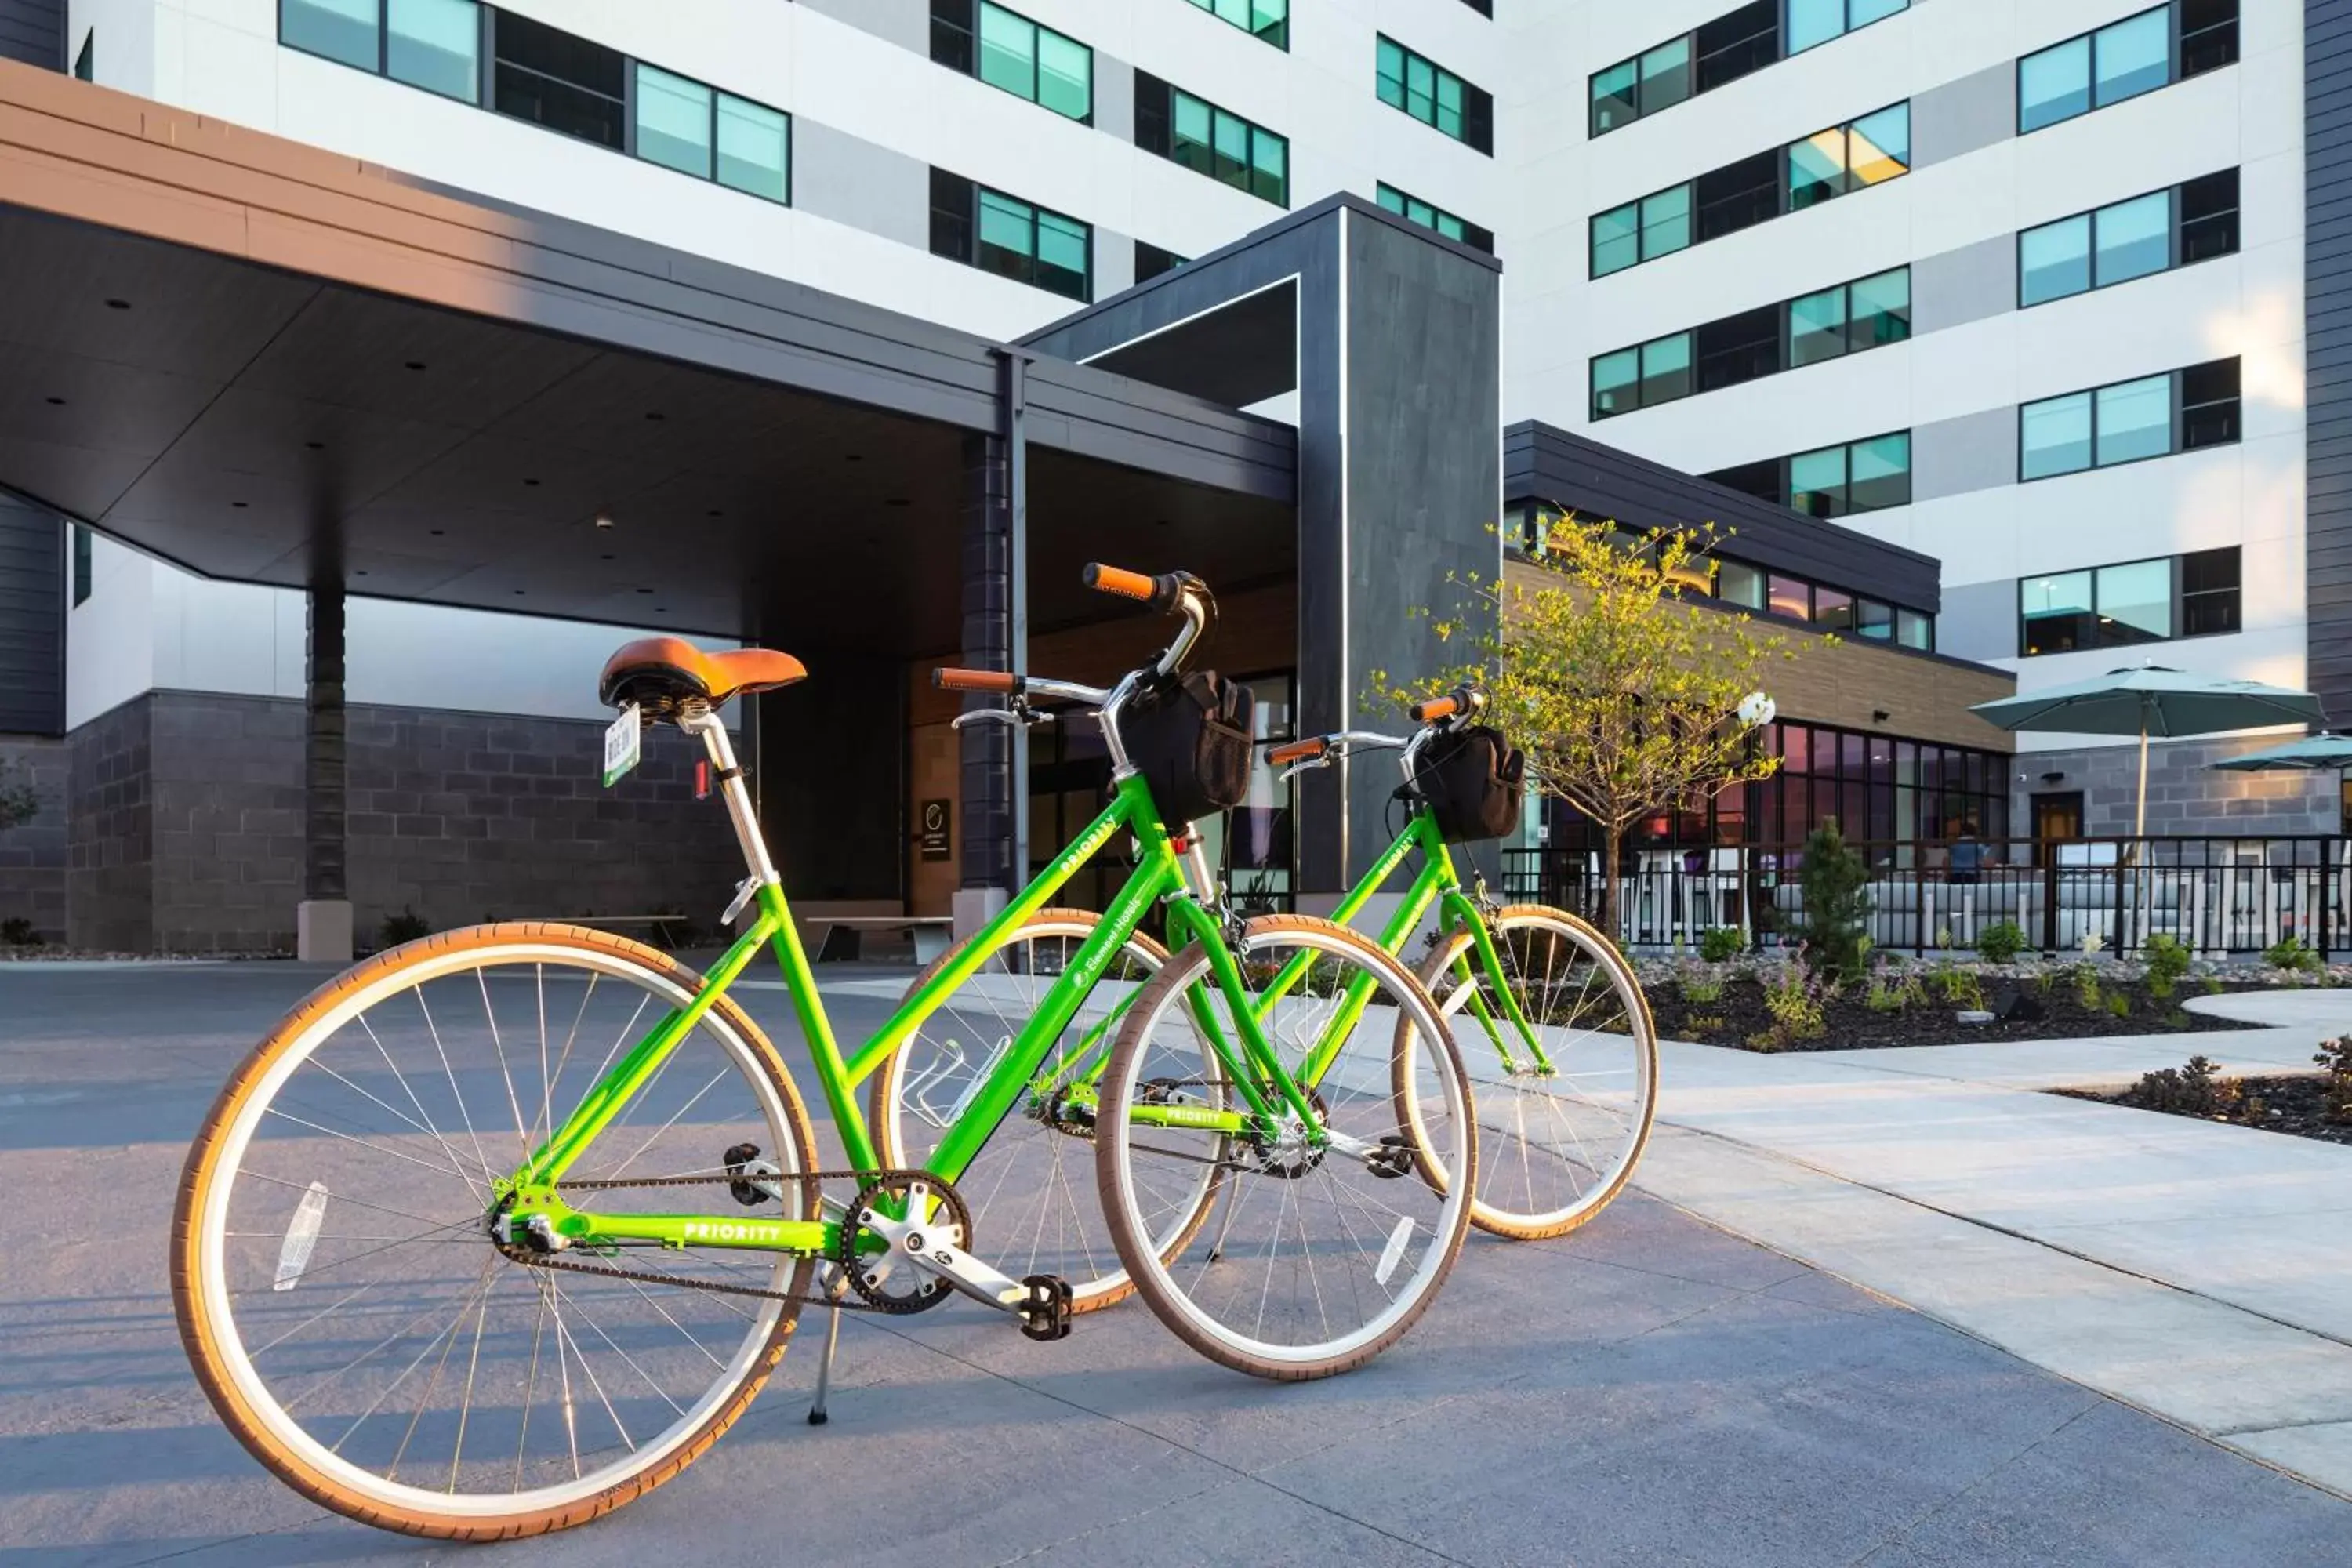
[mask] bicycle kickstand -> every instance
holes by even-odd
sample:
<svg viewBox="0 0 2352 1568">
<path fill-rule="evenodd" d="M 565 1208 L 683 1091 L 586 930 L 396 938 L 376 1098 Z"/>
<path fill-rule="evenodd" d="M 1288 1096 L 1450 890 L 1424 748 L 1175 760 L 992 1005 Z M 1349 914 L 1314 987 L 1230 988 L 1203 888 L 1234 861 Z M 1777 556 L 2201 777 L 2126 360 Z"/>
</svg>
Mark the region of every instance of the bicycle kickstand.
<svg viewBox="0 0 2352 1568">
<path fill-rule="evenodd" d="M 807 1415 L 809 1426 L 823 1426 L 828 1423 L 827 1398 L 837 1346 L 842 1312 L 838 1305 L 827 1305 L 828 1325 L 812 1405 Z M 847 1284 L 845 1273 L 835 1267 L 833 1279 L 826 1291 L 828 1303 L 837 1303 L 845 1290 Z"/>
</svg>

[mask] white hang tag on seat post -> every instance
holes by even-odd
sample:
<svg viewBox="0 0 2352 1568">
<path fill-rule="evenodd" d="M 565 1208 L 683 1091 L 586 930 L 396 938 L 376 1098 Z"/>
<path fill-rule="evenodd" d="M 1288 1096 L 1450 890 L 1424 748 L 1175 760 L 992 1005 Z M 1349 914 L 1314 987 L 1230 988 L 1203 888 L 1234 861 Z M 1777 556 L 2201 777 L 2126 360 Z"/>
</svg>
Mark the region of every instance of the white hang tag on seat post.
<svg viewBox="0 0 2352 1568">
<path fill-rule="evenodd" d="M 632 704 L 625 708 L 604 732 L 603 785 L 609 788 L 638 765 L 641 752 L 641 721 L 638 705 Z"/>
</svg>

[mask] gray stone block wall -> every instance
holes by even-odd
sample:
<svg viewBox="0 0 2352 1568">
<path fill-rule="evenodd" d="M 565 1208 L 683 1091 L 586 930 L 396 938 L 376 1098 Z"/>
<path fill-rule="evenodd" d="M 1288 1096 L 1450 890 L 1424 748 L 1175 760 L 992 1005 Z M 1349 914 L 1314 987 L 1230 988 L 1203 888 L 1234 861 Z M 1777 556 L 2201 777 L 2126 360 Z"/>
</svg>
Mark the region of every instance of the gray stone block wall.
<svg viewBox="0 0 2352 1568">
<path fill-rule="evenodd" d="M 0 921 L 27 919 L 40 939 L 61 942 L 67 936 L 68 748 L 60 738 L 0 736 L 0 788 L 31 787 L 37 813 L 29 822 L 0 830 Z"/>
<path fill-rule="evenodd" d="M 154 950 L 150 720 L 152 693 L 111 710 L 68 734 L 68 853 L 67 882 L 68 942 L 84 949 L 142 952 Z"/>
<path fill-rule="evenodd" d="M 2338 774 L 2332 771 L 2245 773 L 2218 771 L 2211 765 L 2220 760 L 2278 744 L 2282 736 L 2150 742 L 2146 828 L 2150 834 L 2234 836 L 2338 834 L 2342 827 Z M 2032 795 L 2080 791 L 2084 796 L 2085 832 L 2095 836 L 2133 832 L 2138 752 L 2136 743 L 2105 748 L 2019 752 L 2012 770 L 2024 780 L 2013 784 L 2012 820 L 2020 836 L 2032 832 Z"/>
<path fill-rule="evenodd" d="M 712 928 L 743 870 L 722 805 L 692 798 L 693 744 L 672 730 L 647 735 L 644 765 L 611 792 L 601 788 L 602 723 L 354 705 L 350 710 L 347 848 L 356 939 L 373 947 L 385 916 L 411 909 L 437 930 L 498 918 L 638 915 L 677 910 Z M 68 857 L 62 922 L 77 946 L 180 952 L 290 952 L 303 876 L 303 709 L 299 700 L 153 691 L 79 729 L 66 742 Z"/>
</svg>

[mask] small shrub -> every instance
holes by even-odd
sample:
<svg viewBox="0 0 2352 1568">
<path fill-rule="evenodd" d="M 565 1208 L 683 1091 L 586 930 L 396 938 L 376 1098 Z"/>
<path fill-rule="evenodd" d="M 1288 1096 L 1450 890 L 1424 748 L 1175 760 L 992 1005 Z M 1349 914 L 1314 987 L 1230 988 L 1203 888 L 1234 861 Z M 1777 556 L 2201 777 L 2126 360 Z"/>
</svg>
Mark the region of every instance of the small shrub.
<svg viewBox="0 0 2352 1568">
<path fill-rule="evenodd" d="M 1866 889 L 1870 870 L 1862 857 L 1847 846 L 1833 817 L 1808 837 L 1801 876 L 1804 910 L 1804 947 L 1815 970 L 1844 981 L 1858 982 L 1863 976 L 1867 950 L 1864 924 L 1872 908 Z"/>
<path fill-rule="evenodd" d="M 2174 1009 L 2165 1015 L 2165 1022 L 2169 1028 L 2177 1030 L 2187 1030 L 2191 1026 L 2192 1021 L 2189 1015 L 2179 1009 Z"/>
<path fill-rule="evenodd" d="M 2224 984 L 2218 975 L 2206 975 L 2201 982 L 2201 986 L 2206 994 L 2221 994 L 2225 988 Z"/>
<path fill-rule="evenodd" d="M 1968 1011 L 1984 1011 L 1985 998 L 1979 976 L 1972 970 L 1955 965 L 1936 971 L 1935 988 L 1945 1003 L 1959 1010 Z"/>
<path fill-rule="evenodd" d="M 1949 950 L 1953 945 L 1953 934 L 1948 925 L 1939 925 L 1934 934 L 1933 946 L 1939 950 Z"/>
<path fill-rule="evenodd" d="M 1686 973 L 1678 977 L 1676 983 L 1678 992 L 1685 1002 L 1694 1005 L 1711 1005 L 1720 1001 L 1726 987 L 1722 978 L 1700 973 Z"/>
<path fill-rule="evenodd" d="M 2344 1037 L 2322 1043 L 2313 1059 L 2326 1071 L 2324 1090 L 2324 1115 L 2331 1122 L 2352 1122 L 2352 1037 Z"/>
<path fill-rule="evenodd" d="M 2075 966 L 2073 975 L 2078 1004 L 2086 1011 L 2098 1012 L 2105 1005 L 2104 997 L 2096 973 L 2089 964 Z"/>
<path fill-rule="evenodd" d="M 2183 1068 L 2146 1072 L 2125 1098 L 2128 1103 L 2152 1110 L 2204 1116 L 2226 1116 L 2239 1105 L 2242 1096 L 2242 1086 L 2231 1080 L 2217 1079 L 2218 1065 L 2200 1054 L 2192 1056 Z"/>
<path fill-rule="evenodd" d="M 2095 956 L 2105 950 L 2106 944 L 2105 937 L 2097 931 L 2086 930 L 2081 936 L 2079 945 L 2085 957 Z"/>
<path fill-rule="evenodd" d="M 2119 989 L 2106 994 L 2106 1011 L 2117 1020 L 2127 1019 L 2131 1015 L 2132 1007 L 2129 996 Z"/>
<path fill-rule="evenodd" d="M 1685 1019 L 1685 1028 L 1694 1035 L 1711 1035 L 1719 1033 L 1727 1027 L 1727 1018 L 1718 1015 L 1695 1015 Z"/>
<path fill-rule="evenodd" d="M 2316 970 L 2319 966 L 2315 953 L 2297 936 L 2290 932 L 2264 952 L 2264 960 L 2276 969 L 2288 973 L 2302 973 Z"/>
<path fill-rule="evenodd" d="M 1978 935 L 1976 948 L 1981 958 L 1989 963 L 2004 964 L 2009 963 L 2027 947 L 2027 935 L 2015 921 L 2003 920 L 1986 925 Z"/>
<path fill-rule="evenodd" d="M 1701 936 L 1699 949 L 1701 958 L 1710 963 L 1727 963 L 1738 956 L 1745 945 L 1745 935 L 1738 927 L 1717 926 L 1706 930 Z"/>
<path fill-rule="evenodd" d="M 1916 972 L 1896 972 L 1892 973 L 1874 978 L 1864 999 L 1865 1006 L 1875 1013 L 1889 1014 L 1925 1005 L 1927 999 L 1925 986 Z"/>
<path fill-rule="evenodd" d="M 19 946 L 34 945 L 38 940 L 37 932 L 30 919 L 19 916 L 0 920 L 0 943 Z"/>
<path fill-rule="evenodd" d="M 1821 1038 L 1826 1032 L 1825 1000 L 1826 985 L 1820 976 L 1807 971 L 1801 963 L 1786 965 L 1764 983 L 1764 1002 L 1773 1027 L 1750 1040 L 1750 1044 L 1762 1050 L 1777 1050 L 1799 1041 Z"/>
<path fill-rule="evenodd" d="M 2159 933 L 2149 937 L 2143 951 L 2149 994 L 2159 1002 L 2168 1000 L 2173 995 L 2180 980 L 2187 974 L 2191 960 L 2188 948 L 2171 935 Z"/>
<path fill-rule="evenodd" d="M 410 907 L 404 906 L 401 911 L 384 917 L 380 925 L 379 931 L 382 946 L 388 949 L 431 935 L 432 929 L 428 921 Z"/>
</svg>

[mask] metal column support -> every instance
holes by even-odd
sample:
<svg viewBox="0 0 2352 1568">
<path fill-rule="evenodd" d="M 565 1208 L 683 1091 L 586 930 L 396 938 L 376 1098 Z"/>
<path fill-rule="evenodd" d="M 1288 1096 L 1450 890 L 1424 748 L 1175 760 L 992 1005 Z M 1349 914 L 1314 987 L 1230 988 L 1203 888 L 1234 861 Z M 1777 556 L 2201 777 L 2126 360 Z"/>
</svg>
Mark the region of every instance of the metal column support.
<svg viewBox="0 0 2352 1568">
<path fill-rule="evenodd" d="M 1026 502 L 1025 370 L 1034 354 L 1010 347 L 998 350 L 1003 363 L 1003 411 L 1005 460 L 1008 547 L 1007 639 L 1008 668 L 1028 673 L 1028 532 Z M 1006 888 L 1008 898 L 1016 894 L 1033 874 L 1030 837 L 1030 751 L 1025 733 L 1012 731 L 1011 798 L 1012 875 Z"/>
<path fill-rule="evenodd" d="M 296 913 L 298 958 L 347 963 L 352 955 L 352 913 L 349 899 L 347 831 L 346 605 L 340 583 L 314 586 L 308 595 L 305 698 L 305 784 L 304 893 Z"/>
</svg>

